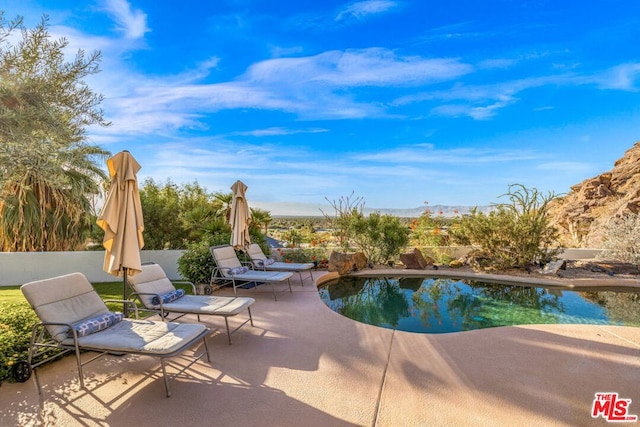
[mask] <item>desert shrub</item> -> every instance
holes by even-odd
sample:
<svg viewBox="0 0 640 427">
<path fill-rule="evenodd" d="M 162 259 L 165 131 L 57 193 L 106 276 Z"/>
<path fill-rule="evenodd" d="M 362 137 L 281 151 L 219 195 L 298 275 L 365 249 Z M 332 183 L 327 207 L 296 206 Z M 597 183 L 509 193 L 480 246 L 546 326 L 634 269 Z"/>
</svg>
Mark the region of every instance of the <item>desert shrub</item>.
<svg viewBox="0 0 640 427">
<path fill-rule="evenodd" d="M 604 252 L 601 256 L 606 258 L 634 264 L 640 264 L 640 215 L 632 213 L 630 213 L 622 217 L 614 218 L 605 226 L 604 231 L 605 239 L 603 243 Z"/>
<path fill-rule="evenodd" d="M 560 249 L 557 245 L 557 230 L 550 225 L 547 214 L 549 202 L 555 197 L 553 194 L 543 195 L 536 189 L 529 189 L 519 184 L 509 185 L 509 190 L 504 196 L 508 197 L 510 202 L 496 205 L 494 210 L 486 214 L 473 209 L 469 215 L 462 217 L 459 226 L 451 228 L 450 232 L 453 242 L 463 245 L 469 245 L 474 247 L 470 255 L 478 261 L 477 266 L 484 269 L 503 269 L 525 267 L 533 264 L 547 262 L 559 253 Z"/>
<path fill-rule="evenodd" d="M 433 257 L 436 262 L 443 264 L 448 264 L 452 259 L 451 248 L 452 240 L 448 230 L 459 222 L 459 217 L 447 219 L 442 216 L 432 216 L 431 211 L 427 209 L 419 218 L 415 219 L 409 224 L 410 232 L 409 236 L 411 245 L 423 249 L 423 253 L 428 254 Z"/>
<path fill-rule="evenodd" d="M 284 262 L 301 263 L 317 262 L 320 263 L 328 259 L 327 250 L 320 248 L 314 248 L 312 249 L 304 249 L 288 250 L 286 251 L 280 250 L 280 255 Z"/>
<path fill-rule="evenodd" d="M 389 215 L 382 215 L 376 212 L 371 214 L 367 217 L 357 214 L 352 215 L 349 221 L 348 230 L 349 238 L 358 250 L 362 251 L 370 262 L 380 264 L 396 258 L 408 243 L 409 229 L 396 217 Z"/>
</svg>

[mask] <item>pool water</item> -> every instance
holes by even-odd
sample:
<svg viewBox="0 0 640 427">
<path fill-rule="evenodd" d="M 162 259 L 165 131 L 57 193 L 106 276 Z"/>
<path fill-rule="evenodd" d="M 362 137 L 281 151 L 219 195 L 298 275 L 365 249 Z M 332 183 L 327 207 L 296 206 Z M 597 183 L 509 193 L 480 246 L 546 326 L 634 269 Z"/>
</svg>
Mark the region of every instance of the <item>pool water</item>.
<svg viewBox="0 0 640 427">
<path fill-rule="evenodd" d="M 599 289 L 589 288 L 566 290 L 562 288 L 547 288 L 530 286 L 512 285 L 446 278 L 419 278 L 347 277 L 326 283 L 319 291 L 322 300 L 331 309 L 354 320 L 381 327 L 419 333 L 447 333 L 502 326 L 529 324 L 590 324 L 640 326 L 640 291 L 636 288 Z"/>
</svg>

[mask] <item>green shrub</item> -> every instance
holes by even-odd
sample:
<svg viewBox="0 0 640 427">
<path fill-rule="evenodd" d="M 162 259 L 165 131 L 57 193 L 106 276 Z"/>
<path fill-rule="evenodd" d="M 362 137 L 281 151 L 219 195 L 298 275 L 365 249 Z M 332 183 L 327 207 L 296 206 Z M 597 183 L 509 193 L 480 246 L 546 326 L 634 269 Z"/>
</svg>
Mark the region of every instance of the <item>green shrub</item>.
<svg viewBox="0 0 640 427">
<path fill-rule="evenodd" d="M 529 189 L 521 185 L 517 184 L 509 186 L 509 190 L 504 196 L 508 196 L 510 203 L 496 205 L 496 209 L 486 215 L 473 209 L 471 214 L 462 218 L 459 225 L 451 228 L 450 232 L 453 242 L 463 245 L 470 245 L 474 247 L 470 255 L 477 261 L 476 266 L 485 269 L 493 269 L 504 270 L 510 268 L 520 268 L 535 264 L 548 262 L 559 253 L 560 248 L 556 246 L 557 238 L 557 230 L 549 224 L 547 213 L 549 201 L 553 199 L 553 194 L 544 196 L 536 189 Z"/>
<path fill-rule="evenodd" d="M 196 284 L 209 284 L 212 270 L 214 264 L 212 256 L 210 252 L 210 246 L 214 246 L 207 241 L 203 241 L 189 244 L 186 249 L 178 260 L 178 271 L 185 279 Z"/>
<path fill-rule="evenodd" d="M 4 379 L 10 377 L 13 364 L 19 360 L 27 360 L 32 328 L 34 324 L 39 321 L 35 313 L 28 304 L 15 303 L 13 304 L 3 305 L 0 311 L 0 382 Z"/>
<path fill-rule="evenodd" d="M 298 249 L 285 251 L 281 251 L 281 255 L 284 262 L 301 263 L 305 263 L 316 262 L 320 263 L 328 259 L 327 250 L 325 249 L 315 248 L 313 249 Z"/>
</svg>

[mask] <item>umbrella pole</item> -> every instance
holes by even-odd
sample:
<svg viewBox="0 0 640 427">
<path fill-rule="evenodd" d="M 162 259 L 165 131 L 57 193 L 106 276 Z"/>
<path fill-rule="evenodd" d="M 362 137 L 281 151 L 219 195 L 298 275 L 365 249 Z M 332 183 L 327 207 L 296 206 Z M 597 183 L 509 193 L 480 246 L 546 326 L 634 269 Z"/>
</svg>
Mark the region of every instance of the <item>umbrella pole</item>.
<svg viewBox="0 0 640 427">
<path fill-rule="evenodd" d="M 127 267 L 123 267 L 123 298 L 126 302 L 127 298 L 127 285 L 128 287 L 127 280 Z M 126 319 L 128 316 L 128 305 L 125 301 L 123 304 L 123 314 Z"/>
</svg>

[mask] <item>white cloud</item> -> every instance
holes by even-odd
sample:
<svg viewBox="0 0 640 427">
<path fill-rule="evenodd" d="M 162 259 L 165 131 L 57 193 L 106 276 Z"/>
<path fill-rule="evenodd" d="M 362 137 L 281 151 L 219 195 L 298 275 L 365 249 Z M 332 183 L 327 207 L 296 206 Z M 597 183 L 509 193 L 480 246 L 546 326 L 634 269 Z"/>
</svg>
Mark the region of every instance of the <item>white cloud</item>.
<svg viewBox="0 0 640 427">
<path fill-rule="evenodd" d="M 119 27 L 119 30 L 123 32 L 126 38 L 131 39 L 139 39 L 144 37 L 144 34 L 150 30 L 147 25 L 147 17 L 145 13 L 136 9 L 132 10 L 130 3 L 125 0 L 104 0 L 104 9 L 111 15 Z"/>
<path fill-rule="evenodd" d="M 338 87 L 371 85 L 376 86 L 399 85 L 413 85 L 454 79 L 473 71 L 471 66 L 453 58 L 439 58 L 433 59 L 416 56 L 400 56 L 391 50 L 383 48 L 368 48 L 339 51 L 329 51 L 313 56 L 294 58 L 282 58 L 263 61 L 252 65 L 242 79 L 261 83 L 298 84 L 304 83 L 325 84 Z"/>
<path fill-rule="evenodd" d="M 254 136 L 258 137 L 269 136 L 279 136 L 299 134 L 314 133 L 319 133 L 328 132 L 328 129 L 317 128 L 313 128 L 291 129 L 279 127 L 273 127 L 265 129 L 258 129 L 250 131 L 240 132 L 235 132 L 231 135 L 246 136 Z"/>
<path fill-rule="evenodd" d="M 394 8 L 398 5 L 396 1 L 382 0 L 368 0 L 364 1 L 361 1 L 349 4 L 338 13 L 335 19 L 337 21 L 342 21 L 346 19 L 353 19 L 360 20 L 370 15 L 379 14 Z"/>
<path fill-rule="evenodd" d="M 630 91 L 638 91 L 639 88 L 636 86 L 636 82 L 640 79 L 640 63 L 627 63 L 612 68 L 596 79 L 602 88 L 609 89 L 616 89 Z"/>
</svg>

